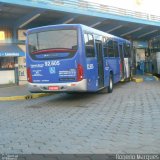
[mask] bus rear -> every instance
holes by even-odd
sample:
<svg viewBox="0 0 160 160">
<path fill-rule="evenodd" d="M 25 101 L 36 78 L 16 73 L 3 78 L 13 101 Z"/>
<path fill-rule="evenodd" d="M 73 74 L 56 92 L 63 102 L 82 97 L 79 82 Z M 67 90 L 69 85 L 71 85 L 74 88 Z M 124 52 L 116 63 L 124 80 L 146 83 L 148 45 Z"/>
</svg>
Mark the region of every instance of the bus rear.
<svg viewBox="0 0 160 160">
<path fill-rule="evenodd" d="M 27 48 L 27 53 L 26 57 L 27 67 L 27 74 L 29 85 L 29 92 L 58 92 L 87 91 L 87 85 L 86 80 L 84 76 L 84 62 L 80 59 L 83 59 L 82 48 L 78 47 L 81 42 L 81 27 L 77 25 L 58 25 L 56 26 L 50 26 L 37 28 L 28 30 L 27 35 L 27 42 L 26 40 Z"/>
</svg>

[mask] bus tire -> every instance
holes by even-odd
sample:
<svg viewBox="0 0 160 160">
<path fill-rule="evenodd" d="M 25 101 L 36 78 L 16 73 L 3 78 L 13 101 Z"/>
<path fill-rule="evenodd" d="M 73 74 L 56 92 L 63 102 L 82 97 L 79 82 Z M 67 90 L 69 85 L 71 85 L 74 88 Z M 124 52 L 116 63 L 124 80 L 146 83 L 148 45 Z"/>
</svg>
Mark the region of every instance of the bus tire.
<svg viewBox="0 0 160 160">
<path fill-rule="evenodd" d="M 109 80 L 108 93 L 112 93 L 113 89 L 113 76 L 114 75 L 110 74 Z"/>
</svg>

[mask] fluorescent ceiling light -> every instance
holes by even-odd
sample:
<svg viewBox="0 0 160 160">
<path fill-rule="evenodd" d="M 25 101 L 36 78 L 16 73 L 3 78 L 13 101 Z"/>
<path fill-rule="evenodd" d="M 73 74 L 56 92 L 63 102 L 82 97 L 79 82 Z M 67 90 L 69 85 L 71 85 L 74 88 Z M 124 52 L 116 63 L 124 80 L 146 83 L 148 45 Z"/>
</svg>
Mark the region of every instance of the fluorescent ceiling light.
<svg viewBox="0 0 160 160">
<path fill-rule="evenodd" d="M 148 32 L 137 37 L 140 38 L 141 38 L 145 36 L 158 31 L 159 30 L 155 30 Z"/>
<path fill-rule="evenodd" d="M 118 26 L 106 31 L 107 32 L 109 33 L 122 27 L 124 26 L 122 25 L 120 25 Z"/>
<path fill-rule="evenodd" d="M 90 27 L 94 27 L 102 23 L 103 22 L 97 22 L 97 23 L 90 25 Z"/>
<path fill-rule="evenodd" d="M 128 32 L 125 33 L 120 35 L 121 36 L 125 36 L 132 33 L 136 32 L 142 29 L 142 27 L 138 27 L 140 28 L 137 28 Z"/>
<path fill-rule="evenodd" d="M 21 28 L 25 26 L 31 22 L 32 21 L 39 17 L 41 14 L 39 13 L 35 15 L 31 18 L 19 26 L 19 28 Z"/>
<path fill-rule="evenodd" d="M 66 24 L 69 23 L 75 19 L 73 18 L 71 18 L 69 19 L 62 23 Z"/>
</svg>

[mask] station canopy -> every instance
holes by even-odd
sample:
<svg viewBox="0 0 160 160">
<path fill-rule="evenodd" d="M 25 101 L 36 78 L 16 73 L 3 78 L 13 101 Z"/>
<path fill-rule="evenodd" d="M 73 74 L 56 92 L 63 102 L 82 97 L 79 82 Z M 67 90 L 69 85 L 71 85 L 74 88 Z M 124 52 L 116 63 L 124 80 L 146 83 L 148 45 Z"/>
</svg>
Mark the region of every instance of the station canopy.
<svg viewBox="0 0 160 160">
<path fill-rule="evenodd" d="M 20 0 L 22 1 L 16 0 L 0 0 L 0 18 L 1 16 L 0 26 L 7 26 L 14 27 L 14 29 L 27 29 L 42 26 L 68 23 L 69 24 L 74 23 L 72 24 L 77 24 L 77 23 L 86 25 L 100 30 L 117 36 L 131 40 L 148 40 L 156 36 L 160 35 L 160 17 L 153 15 L 149 15 L 145 13 L 131 11 L 118 8 L 111 7 L 103 5 L 93 4 L 81 0 L 77 1 L 69 0 L 49 0 L 45 1 L 39 0 Z"/>
</svg>

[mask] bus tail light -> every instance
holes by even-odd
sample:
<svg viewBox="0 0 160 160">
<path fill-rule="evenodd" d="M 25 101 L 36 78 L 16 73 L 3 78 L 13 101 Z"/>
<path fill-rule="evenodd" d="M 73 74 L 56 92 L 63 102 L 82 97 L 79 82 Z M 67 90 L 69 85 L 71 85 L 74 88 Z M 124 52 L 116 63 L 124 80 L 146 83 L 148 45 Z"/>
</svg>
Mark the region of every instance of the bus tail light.
<svg viewBox="0 0 160 160">
<path fill-rule="evenodd" d="M 83 66 L 80 64 L 78 64 L 77 73 L 77 81 L 81 81 L 83 79 L 84 69 L 83 71 Z"/>
<path fill-rule="evenodd" d="M 31 70 L 30 68 L 27 68 L 27 78 L 28 82 L 32 83 L 32 79 Z"/>
</svg>

